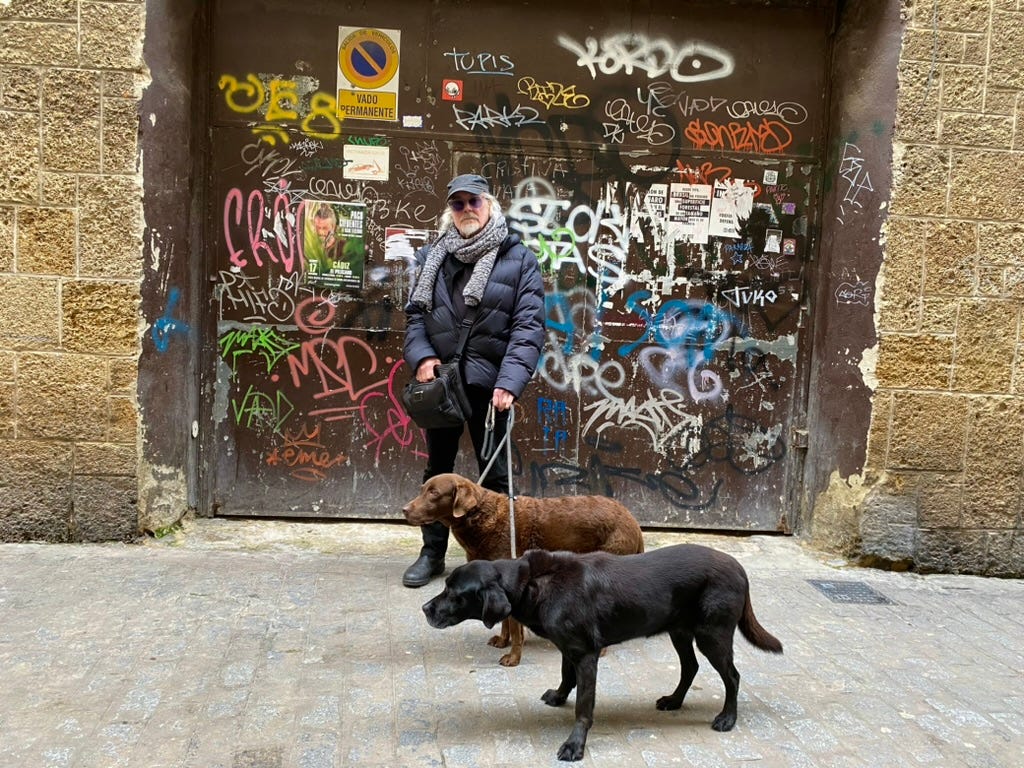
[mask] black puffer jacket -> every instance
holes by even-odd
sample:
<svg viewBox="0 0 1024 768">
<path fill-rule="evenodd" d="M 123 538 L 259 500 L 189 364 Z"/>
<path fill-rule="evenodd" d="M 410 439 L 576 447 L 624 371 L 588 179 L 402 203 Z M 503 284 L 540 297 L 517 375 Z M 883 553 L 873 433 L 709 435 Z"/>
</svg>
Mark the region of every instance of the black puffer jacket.
<svg viewBox="0 0 1024 768">
<path fill-rule="evenodd" d="M 519 397 L 536 368 L 545 338 L 544 286 L 536 256 L 522 244 L 518 235 L 509 234 L 496 261 L 484 291 L 478 314 L 463 354 L 463 370 L 466 383 L 487 388 L 502 388 Z M 421 361 L 429 357 L 438 357 L 444 362 L 453 357 L 459 339 L 461 318 L 457 313 L 441 269 L 434 287 L 433 308 L 429 313 L 410 303 L 406 307 L 407 327 L 404 344 L 404 359 L 413 375 Z M 416 252 L 417 265 L 422 267 L 429 249 L 428 245 Z"/>
</svg>

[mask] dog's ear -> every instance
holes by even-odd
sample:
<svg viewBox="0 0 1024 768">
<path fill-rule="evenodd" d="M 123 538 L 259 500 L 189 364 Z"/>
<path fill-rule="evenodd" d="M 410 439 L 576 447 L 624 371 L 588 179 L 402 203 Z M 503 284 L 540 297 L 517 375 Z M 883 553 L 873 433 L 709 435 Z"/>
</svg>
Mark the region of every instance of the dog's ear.
<svg viewBox="0 0 1024 768">
<path fill-rule="evenodd" d="M 453 500 L 452 514 L 454 518 L 459 518 L 463 517 L 476 508 L 479 504 L 480 499 L 476 492 L 477 486 L 467 480 L 460 478 L 455 484 Z"/>
<path fill-rule="evenodd" d="M 488 629 L 492 628 L 495 624 L 502 621 L 510 615 L 512 609 L 506 593 L 497 583 L 489 584 L 483 594 L 483 603 L 481 620 Z"/>
<path fill-rule="evenodd" d="M 538 549 L 530 549 L 522 556 L 521 560 L 525 561 L 528 565 L 532 576 L 536 576 L 548 572 L 557 567 L 560 562 L 561 553 Z"/>
<path fill-rule="evenodd" d="M 505 589 L 514 592 L 523 588 L 531 578 L 531 565 L 527 557 L 521 556 L 517 559 L 511 560 L 494 561 L 494 565 L 498 573 L 500 582 Z"/>
</svg>

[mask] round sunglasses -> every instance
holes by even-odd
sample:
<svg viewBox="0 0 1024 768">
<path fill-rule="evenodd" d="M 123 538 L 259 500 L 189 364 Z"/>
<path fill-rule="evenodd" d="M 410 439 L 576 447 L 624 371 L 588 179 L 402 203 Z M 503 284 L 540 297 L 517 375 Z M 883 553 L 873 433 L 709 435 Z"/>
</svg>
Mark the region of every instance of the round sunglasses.
<svg viewBox="0 0 1024 768">
<path fill-rule="evenodd" d="M 452 199 L 448 201 L 448 204 L 454 212 L 461 212 L 465 210 L 467 206 L 475 211 L 481 208 L 484 202 L 484 198 L 477 196 L 471 196 L 468 200 Z"/>
</svg>

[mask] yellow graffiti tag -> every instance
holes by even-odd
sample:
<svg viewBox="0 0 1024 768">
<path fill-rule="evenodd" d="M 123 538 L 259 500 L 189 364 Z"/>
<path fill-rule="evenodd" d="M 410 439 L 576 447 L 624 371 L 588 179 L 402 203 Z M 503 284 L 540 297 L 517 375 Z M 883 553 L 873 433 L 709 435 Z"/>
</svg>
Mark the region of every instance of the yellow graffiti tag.
<svg viewBox="0 0 1024 768">
<path fill-rule="evenodd" d="M 229 108 L 238 113 L 248 113 L 255 112 L 263 103 L 265 99 L 265 92 L 262 82 L 253 74 L 248 75 L 245 83 L 240 83 L 233 75 L 223 74 L 219 80 L 218 85 L 219 89 L 225 92 L 225 99 Z M 246 104 L 240 103 L 237 100 L 239 93 L 251 103 Z"/>
<path fill-rule="evenodd" d="M 576 94 L 576 85 L 567 85 L 551 81 L 543 83 L 537 83 L 532 77 L 524 76 L 517 83 L 517 93 L 527 95 L 530 99 L 543 104 L 548 108 L 559 107 L 570 109 L 582 109 L 590 104 L 590 97 L 584 94 Z"/>
<path fill-rule="evenodd" d="M 287 108 L 298 104 L 297 84 L 292 80 L 271 80 L 267 108 L 265 116 L 268 122 L 280 121 L 297 120 L 299 116 L 297 110 Z"/>
<path fill-rule="evenodd" d="M 308 137 L 323 140 L 332 140 L 340 138 L 342 133 L 341 119 L 337 116 L 336 101 L 333 94 L 317 90 L 309 96 L 307 109 L 297 81 L 291 79 L 273 78 L 264 83 L 256 74 L 249 73 L 242 82 L 231 74 L 224 74 L 219 78 L 218 87 L 224 94 L 225 102 L 229 109 L 240 114 L 261 113 L 266 121 L 253 125 L 252 132 L 262 140 L 273 146 L 279 142 L 286 144 L 291 140 L 288 128 L 297 123 L 301 133 Z"/>
<path fill-rule="evenodd" d="M 302 122 L 301 127 L 303 133 L 310 137 L 320 139 L 331 140 L 341 137 L 341 120 L 336 114 L 336 100 L 333 94 L 318 91 L 310 98 L 311 109 Z M 328 124 L 320 129 L 315 128 L 314 123 L 322 120 Z"/>
</svg>

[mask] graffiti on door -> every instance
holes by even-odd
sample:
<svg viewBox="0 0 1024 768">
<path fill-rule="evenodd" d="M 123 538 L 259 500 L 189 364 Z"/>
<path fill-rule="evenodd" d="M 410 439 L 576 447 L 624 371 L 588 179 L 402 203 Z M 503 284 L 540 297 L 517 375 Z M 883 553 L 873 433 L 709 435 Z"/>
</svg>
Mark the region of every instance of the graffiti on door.
<svg viewBox="0 0 1024 768">
<path fill-rule="evenodd" d="M 750 39 L 731 46 L 686 34 L 657 37 L 610 28 L 605 35 L 560 28 L 529 42 L 483 44 L 457 24 L 421 55 L 403 49 L 403 77 L 433 87 L 448 78 L 460 87 L 408 120 L 421 134 L 357 127 L 332 112 L 332 70 L 283 71 L 253 50 L 213 77 L 222 126 L 214 130 L 215 217 L 220 225 L 211 272 L 218 328 L 214 408 L 221 459 L 249 482 L 316 487 L 317 500 L 378 482 L 369 516 L 390 516 L 422 472 L 425 435 L 405 416 L 398 393 L 409 375 L 402 360 L 403 309 L 415 277 L 413 252 L 433 238 L 448 177 L 476 171 L 487 177 L 513 228 L 536 254 L 545 276 L 548 340 L 534 380 L 518 405 L 514 468 L 524 493 L 589 492 L 621 497 L 648 523 L 774 528 L 784 497 L 790 421 L 799 409 L 799 356 L 819 173 L 815 145 L 822 121 L 812 82 L 793 89 L 785 76 L 766 88 L 743 78 Z M 311 278 L 319 272 L 307 248 L 324 253 L 342 233 L 336 216 L 317 234 L 311 205 L 329 212 L 359 206 L 359 276 L 332 286 Z M 389 168 L 387 182 L 356 177 L 341 149 L 355 143 Z M 726 503 L 770 510 L 754 523 L 739 512 L 707 518 Z M 858 194 L 867 186 L 848 169 L 861 160 L 850 151 L 843 177 Z M 334 259 L 348 265 L 354 258 L 339 249 Z"/>
</svg>

